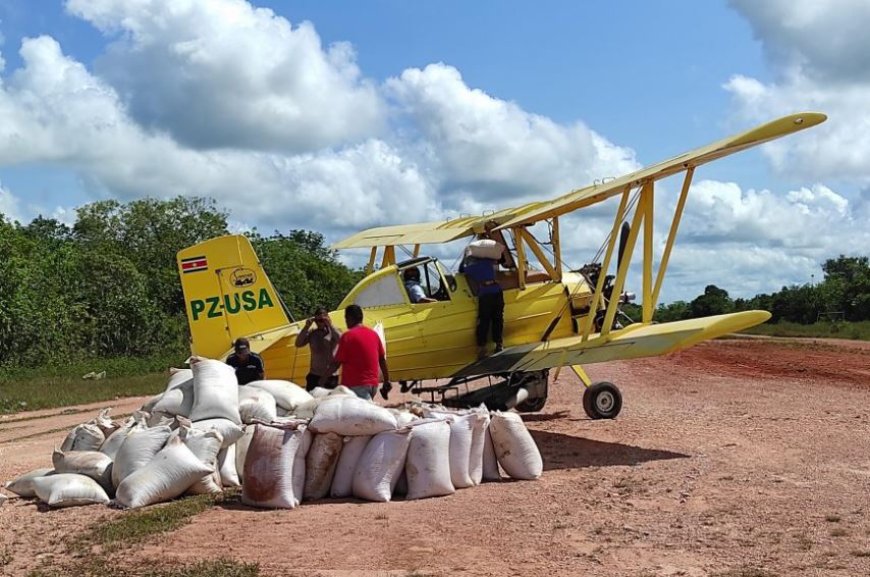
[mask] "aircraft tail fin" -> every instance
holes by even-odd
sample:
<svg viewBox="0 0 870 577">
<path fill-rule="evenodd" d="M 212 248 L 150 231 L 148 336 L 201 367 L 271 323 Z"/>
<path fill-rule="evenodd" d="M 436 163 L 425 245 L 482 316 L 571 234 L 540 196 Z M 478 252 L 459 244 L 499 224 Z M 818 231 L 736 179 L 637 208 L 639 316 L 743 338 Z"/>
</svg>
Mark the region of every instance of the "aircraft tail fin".
<svg viewBox="0 0 870 577">
<path fill-rule="evenodd" d="M 177 252 L 177 264 L 182 286 L 191 339 L 191 352 L 196 355 L 212 358 L 219 358 L 232 348 L 232 342 L 239 337 L 252 337 L 290 324 L 289 316 L 273 285 L 267 276 L 248 238 L 239 234 L 211 239 Z"/>
</svg>

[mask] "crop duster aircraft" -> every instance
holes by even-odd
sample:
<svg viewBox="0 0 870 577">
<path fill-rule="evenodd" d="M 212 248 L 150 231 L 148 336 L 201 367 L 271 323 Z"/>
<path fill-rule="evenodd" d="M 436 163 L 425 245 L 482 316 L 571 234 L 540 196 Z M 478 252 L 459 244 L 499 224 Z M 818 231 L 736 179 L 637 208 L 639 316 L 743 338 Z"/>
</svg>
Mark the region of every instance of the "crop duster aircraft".
<svg viewBox="0 0 870 577">
<path fill-rule="evenodd" d="M 362 231 L 333 245 L 333 249 L 371 248 L 368 272 L 330 315 L 335 326 L 344 327 L 343 309 L 354 302 L 364 308 L 367 325 L 383 324 L 391 375 L 407 392 L 428 393 L 449 406 L 471 406 L 485 403 L 491 408 L 539 411 L 546 403 L 550 370 L 570 366 L 584 383 L 583 406 L 591 418 L 614 418 L 623 406 L 619 389 L 609 382 L 592 383 L 581 366 L 585 364 L 662 355 L 765 322 L 771 314 L 757 310 L 658 324 L 653 322 L 656 306 L 695 170 L 705 163 L 819 124 L 827 118 L 824 114 L 807 112 L 781 118 L 619 178 L 579 189 L 549 201 L 534 202 L 488 214 L 437 222 L 380 227 Z M 236 337 L 249 337 L 252 349 L 264 358 L 267 377 L 303 382 L 309 368 L 309 350 L 293 343 L 303 323 L 293 322 L 247 238 L 237 235 L 214 238 L 181 251 L 177 254 L 194 354 L 223 359 Z M 474 288 L 464 274 L 447 270 L 437 259 L 420 255 L 421 245 L 469 239 L 487 229 L 510 250 L 511 269 L 498 272 L 505 299 L 504 350 L 478 361 L 475 334 L 477 303 Z M 601 260 L 572 271 L 563 270 L 560 217 L 613 197 L 620 198 Z M 653 265 L 653 202 L 657 180 L 684 173 L 682 187 L 656 272 Z M 625 301 L 624 286 L 636 245 L 642 244 L 642 321 L 624 325 L 619 322 L 620 305 Z M 436 302 L 412 304 L 403 285 L 402 272 L 409 267 L 419 267 L 424 288 Z M 542 242 L 531 233 L 532 224 L 546 222 L 549 237 Z M 408 251 L 411 259 L 397 261 L 397 246 Z"/>
</svg>

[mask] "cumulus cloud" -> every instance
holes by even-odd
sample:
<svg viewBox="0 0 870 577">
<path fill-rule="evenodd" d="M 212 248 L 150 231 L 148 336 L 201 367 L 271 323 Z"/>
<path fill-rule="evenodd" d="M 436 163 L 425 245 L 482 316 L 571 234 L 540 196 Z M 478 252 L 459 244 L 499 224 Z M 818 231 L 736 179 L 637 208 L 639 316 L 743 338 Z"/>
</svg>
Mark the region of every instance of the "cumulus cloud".
<svg viewBox="0 0 870 577">
<path fill-rule="evenodd" d="M 49 162 L 72 167 L 102 192 L 127 199 L 150 196 L 201 195 L 217 198 L 241 219 L 266 226 L 353 227 L 373 225 L 400 213 L 410 218 L 423 218 L 431 203 L 431 191 L 415 166 L 404 161 L 391 146 L 374 138 L 346 148 L 305 155 L 288 155 L 242 150 L 194 150 L 178 144 L 168 134 L 145 131 L 128 116 L 115 89 L 88 72 L 84 66 L 63 54 L 57 42 L 49 36 L 24 40 L 20 52 L 24 64 L 0 91 L 0 113 L 10 120 L 0 125 L 0 163 Z"/>
<path fill-rule="evenodd" d="M 0 220 L 13 221 L 20 220 L 21 218 L 19 211 L 19 201 L 11 192 L 0 183 Z"/>
<path fill-rule="evenodd" d="M 638 167 L 632 150 L 616 146 L 580 122 L 568 126 L 560 125 L 548 118 L 527 112 L 514 103 L 499 99 L 466 85 L 457 69 L 443 64 L 432 64 L 422 69 L 407 69 L 399 77 L 387 80 L 386 91 L 408 117 L 416 133 L 427 144 L 421 151 L 437 169 L 444 193 L 468 197 L 473 193 L 477 202 L 492 202 L 503 198 L 540 200 L 589 184 L 596 178 L 621 175 Z"/>
<path fill-rule="evenodd" d="M 264 8 L 255 8 L 243 0 L 67 0 L 67 10 L 117 38 L 98 62 L 99 73 L 121 94 L 133 117 L 142 125 L 167 132 L 180 143 L 197 148 L 238 148 L 300 152 L 360 141 L 377 131 L 385 113 L 375 87 L 361 76 L 350 44 L 338 43 L 324 49 L 314 26 L 307 22 L 293 28 L 289 21 Z"/>
<path fill-rule="evenodd" d="M 865 161 L 870 153 L 870 65 L 870 37 L 863 28 L 870 17 L 870 4 L 864 0 L 775 0 L 763 2 L 732 0 L 732 5 L 748 19 L 775 68 L 776 80 L 767 83 L 742 75 L 735 75 L 724 86 L 733 95 L 740 120 L 762 121 L 798 110 L 819 110 L 830 115 L 827 123 L 797 136 L 772 143 L 764 149 L 778 171 L 813 179 L 844 178 L 864 186 L 870 185 L 870 165 Z"/>
</svg>

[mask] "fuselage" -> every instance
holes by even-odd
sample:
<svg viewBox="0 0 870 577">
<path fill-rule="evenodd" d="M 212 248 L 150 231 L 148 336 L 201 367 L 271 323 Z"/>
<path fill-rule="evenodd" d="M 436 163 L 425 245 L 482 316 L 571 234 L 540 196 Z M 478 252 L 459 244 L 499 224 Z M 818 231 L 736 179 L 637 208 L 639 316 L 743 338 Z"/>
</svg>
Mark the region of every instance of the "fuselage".
<svg viewBox="0 0 870 577">
<path fill-rule="evenodd" d="M 387 358 L 392 380 L 414 380 L 448 378 L 476 359 L 477 348 L 475 338 L 477 300 L 464 274 L 448 275 L 436 263 L 432 277 L 440 272 L 438 302 L 412 304 L 402 283 L 401 264 L 386 267 L 366 277 L 351 290 L 335 312 L 330 313 L 331 320 L 340 330 L 345 328 L 343 309 L 354 302 L 364 308 L 364 324 L 371 327 L 380 322 L 383 326 L 387 344 Z M 524 288 L 519 288 L 515 271 L 501 271 L 500 283 L 504 288 L 505 312 L 504 347 L 542 341 L 549 328 L 549 339 L 577 334 L 578 324 L 583 319 L 576 314 L 590 300 L 591 290 L 582 275 L 566 272 L 559 283 L 544 275 L 528 275 Z M 309 368 L 310 356 L 308 347 L 295 347 L 295 338 L 302 323 L 295 323 L 287 335 L 261 353 L 265 361 L 267 377 L 303 382 Z"/>
</svg>

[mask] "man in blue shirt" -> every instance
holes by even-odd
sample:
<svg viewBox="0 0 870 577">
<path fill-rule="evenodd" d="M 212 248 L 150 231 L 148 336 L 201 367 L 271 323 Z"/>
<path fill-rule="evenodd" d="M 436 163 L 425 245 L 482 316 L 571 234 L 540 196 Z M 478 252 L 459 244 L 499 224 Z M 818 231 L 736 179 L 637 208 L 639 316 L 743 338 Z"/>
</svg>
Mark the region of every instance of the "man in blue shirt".
<svg viewBox="0 0 870 577">
<path fill-rule="evenodd" d="M 499 259 L 482 258 L 468 256 L 464 260 L 460 269 L 473 284 L 477 286 L 478 306 L 478 313 L 476 331 L 476 338 L 478 349 L 478 359 L 484 358 L 487 354 L 487 342 L 491 327 L 492 338 L 495 343 L 495 353 L 503 351 L 504 301 L 502 289 L 496 279 L 496 275 Z"/>
<path fill-rule="evenodd" d="M 231 366 L 234 367 L 239 385 L 245 385 L 253 381 L 264 379 L 264 363 L 262 359 L 258 354 L 251 352 L 249 342 L 247 338 L 241 337 L 234 342 L 234 353 L 227 358 L 226 363 Z"/>
</svg>

